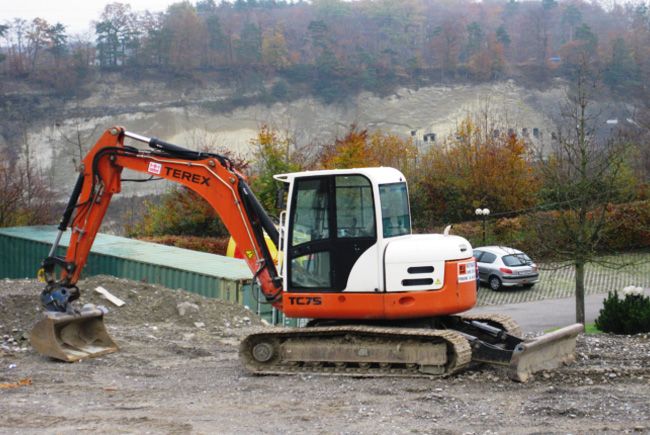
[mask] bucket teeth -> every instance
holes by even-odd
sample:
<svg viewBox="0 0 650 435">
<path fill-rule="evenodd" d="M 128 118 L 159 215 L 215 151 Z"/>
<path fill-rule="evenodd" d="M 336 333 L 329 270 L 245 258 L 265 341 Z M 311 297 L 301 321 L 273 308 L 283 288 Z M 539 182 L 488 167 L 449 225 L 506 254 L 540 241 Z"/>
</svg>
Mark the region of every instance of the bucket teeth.
<svg viewBox="0 0 650 435">
<path fill-rule="evenodd" d="M 46 313 L 44 318 L 37 322 L 30 334 L 30 341 L 35 350 L 41 354 L 63 361 L 70 362 L 96 357 L 117 351 L 118 347 L 108 334 L 103 321 L 103 312 L 95 308 L 83 310 L 77 314 L 58 313 L 50 312 Z"/>
</svg>

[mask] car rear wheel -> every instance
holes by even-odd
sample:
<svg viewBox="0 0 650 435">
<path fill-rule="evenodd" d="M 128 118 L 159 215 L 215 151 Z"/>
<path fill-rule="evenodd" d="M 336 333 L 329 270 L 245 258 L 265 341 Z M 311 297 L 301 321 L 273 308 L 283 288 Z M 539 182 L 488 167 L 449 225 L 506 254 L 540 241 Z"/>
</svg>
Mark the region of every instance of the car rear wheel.
<svg viewBox="0 0 650 435">
<path fill-rule="evenodd" d="M 496 291 L 500 290 L 502 286 L 502 282 L 499 277 L 495 276 L 491 276 L 488 281 L 489 285 L 492 290 Z"/>
</svg>

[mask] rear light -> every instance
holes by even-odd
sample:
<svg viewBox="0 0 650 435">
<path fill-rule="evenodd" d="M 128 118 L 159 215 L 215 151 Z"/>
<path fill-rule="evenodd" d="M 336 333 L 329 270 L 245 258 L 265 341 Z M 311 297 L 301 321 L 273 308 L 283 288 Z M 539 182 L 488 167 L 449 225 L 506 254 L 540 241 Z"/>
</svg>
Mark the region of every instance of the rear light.
<svg viewBox="0 0 650 435">
<path fill-rule="evenodd" d="M 514 272 L 511 269 L 507 268 L 500 268 L 499 270 L 504 273 L 507 274 L 511 274 Z"/>
</svg>

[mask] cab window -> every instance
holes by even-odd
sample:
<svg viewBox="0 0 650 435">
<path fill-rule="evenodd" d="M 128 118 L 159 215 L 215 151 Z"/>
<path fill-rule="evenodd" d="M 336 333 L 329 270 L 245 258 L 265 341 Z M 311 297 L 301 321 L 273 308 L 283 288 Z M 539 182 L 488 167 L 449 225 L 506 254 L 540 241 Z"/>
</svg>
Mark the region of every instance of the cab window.
<svg viewBox="0 0 650 435">
<path fill-rule="evenodd" d="M 357 175 L 350 176 L 337 176 L 335 179 L 335 185 L 337 238 L 375 237 L 375 223 L 371 182 L 365 177 Z"/>
<path fill-rule="evenodd" d="M 302 180 L 298 183 L 296 204 L 295 209 L 291 245 L 294 246 L 313 241 L 325 239 L 329 238 L 328 211 L 329 206 L 327 185 L 323 179 L 315 179 L 311 180 Z"/>
<path fill-rule="evenodd" d="M 379 188 L 381 207 L 383 234 L 385 238 L 403 235 L 411 233 L 411 225 L 407 190 L 405 182 L 380 185 Z"/>
</svg>

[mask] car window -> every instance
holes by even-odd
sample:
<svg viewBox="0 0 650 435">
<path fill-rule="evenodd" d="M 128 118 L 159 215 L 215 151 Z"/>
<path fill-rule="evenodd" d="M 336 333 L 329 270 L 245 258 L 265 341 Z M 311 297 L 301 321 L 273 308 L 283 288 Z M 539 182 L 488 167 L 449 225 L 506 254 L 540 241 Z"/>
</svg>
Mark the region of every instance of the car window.
<svg viewBox="0 0 650 435">
<path fill-rule="evenodd" d="M 485 253 L 482 251 L 478 250 L 474 250 L 473 252 L 473 256 L 474 256 L 476 260 L 480 262 L 481 256 Z"/>
<path fill-rule="evenodd" d="M 480 262 L 483 263 L 493 263 L 496 259 L 497 258 L 496 255 L 488 252 L 485 252 L 481 258 Z"/>
<path fill-rule="evenodd" d="M 503 262 L 506 266 L 512 266 L 512 267 L 529 265 L 532 262 L 528 256 L 524 254 L 513 254 L 511 255 L 507 255 L 502 258 Z"/>
</svg>

